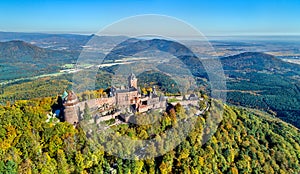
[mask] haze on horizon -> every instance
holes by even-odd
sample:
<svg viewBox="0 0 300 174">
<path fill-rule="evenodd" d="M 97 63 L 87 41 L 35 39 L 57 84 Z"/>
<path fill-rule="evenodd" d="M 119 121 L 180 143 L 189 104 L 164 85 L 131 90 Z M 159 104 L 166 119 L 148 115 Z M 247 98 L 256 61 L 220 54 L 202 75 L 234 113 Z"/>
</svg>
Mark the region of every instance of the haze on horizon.
<svg viewBox="0 0 300 174">
<path fill-rule="evenodd" d="M 47 0 L 43 1 L 37 0 L 29 0 L 25 1 L 19 0 L 14 0 L 10 1 L 2 1 L 0 7 L 0 31 L 13 32 L 30 32 L 53 33 L 68 33 L 87 34 L 96 33 L 104 27 L 121 19 L 132 16 L 146 14 L 159 14 L 174 17 L 184 21 L 192 25 L 206 35 L 270 35 L 300 35 L 300 23 L 298 22 L 300 1 L 296 0 L 279 0 L 275 1 L 271 0 L 247 0 L 243 1 L 239 0 L 232 0 L 228 1 L 218 0 L 207 1 L 191 0 L 192 1 L 168 0 L 163 1 L 155 0 L 144 1 L 136 0 L 130 0 L 126 1 L 118 0 L 112 1 L 106 0 L 102 1 L 92 0 L 85 1 L 75 0 L 71 1 Z"/>
</svg>

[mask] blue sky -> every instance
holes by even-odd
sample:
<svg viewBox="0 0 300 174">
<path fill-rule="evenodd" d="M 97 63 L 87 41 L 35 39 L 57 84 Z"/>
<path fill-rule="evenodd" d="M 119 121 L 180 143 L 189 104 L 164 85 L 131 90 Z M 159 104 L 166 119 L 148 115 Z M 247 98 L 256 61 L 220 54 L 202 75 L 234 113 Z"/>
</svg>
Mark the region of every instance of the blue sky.
<svg viewBox="0 0 300 174">
<path fill-rule="evenodd" d="M 10 0 L 6 1 L 0 1 L 0 31 L 37 32 L 66 33 L 94 33 L 100 30 L 104 27 L 116 21 L 129 16 L 145 14 L 160 14 L 175 17 L 185 21 L 194 26 L 206 35 L 282 35 L 291 35 L 300 34 L 300 24 L 299 20 L 300 14 L 300 0 L 202 0 L 111 0 L 50 0 Z"/>
</svg>

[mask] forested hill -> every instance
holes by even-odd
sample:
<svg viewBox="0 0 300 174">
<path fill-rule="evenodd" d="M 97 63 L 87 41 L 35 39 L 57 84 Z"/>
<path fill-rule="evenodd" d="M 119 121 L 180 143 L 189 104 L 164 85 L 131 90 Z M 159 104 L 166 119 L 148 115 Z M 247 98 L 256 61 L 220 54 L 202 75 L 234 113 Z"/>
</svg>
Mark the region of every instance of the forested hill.
<svg viewBox="0 0 300 174">
<path fill-rule="evenodd" d="M 93 35 L 86 35 L 66 34 L 55 34 L 35 33 L 28 33 L 8 32 L 0 32 L 0 41 L 3 42 L 18 40 L 21 40 L 28 43 L 32 43 L 38 47 L 54 49 L 59 49 L 63 48 L 69 50 L 77 50 L 77 51 L 81 50 L 83 45 L 84 45 L 90 40 Z"/>
<path fill-rule="evenodd" d="M 24 60 L 24 58 L 28 58 L 43 59 L 47 58 L 51 59 L 55 58 L 62 57 L 70 56 L 72 52 L 61 51 L 57 50 L 52 50 L 44 48 L 41 48 L 26 42 L 18 40 L 13 40 L 15 41 L 1 42 L 0 43 L 0 57 L 3 59 L 12 59 L 17 60 L 19 59 Z"/>
<path fill-rule="evenodd" d="M 223 118 L 215 134 L 205 145 L 201 146 L 203 126 L 211 116 L 209 112 L 202 117 L 197 118 L 197 126 L 180 145 L 163 156 L 146 160 L 124 160 L 107 154 L 100 145 L 95 146 L 89 142 L 81 129 L 74 129 L 72 125 L 65 123 L 46 122 L 46 115 L 50 110 L 56 98 L 42 98 L 42 99 L 18 101 L 13 105 L 0 106 L 0 173 L 109 173 L 113 171 L 120 173 L 223 173 L 283 173 L 296 174 L 300 172 L 300 134 L 298 129 L 278 119 L 258 111 L 228 106 L 224 106 Z M 154 130 L 150 125 L 122 125 L 112 128 L 121 135 L 129 136 L 135 139 L 146 139 L 163 137 L 166 130 L 175 125 L 183 108 L 178 105 L 175 109 L 176 113 L 172 112 L 164 114 L 157 123 L 158 128 Z M 123 147 L 128 144 L 118 144 Z"/>
<path fill-rule="evenodd" d="M 272 55 L 255 52 L 247 52 L 220 59 L 222 63 L 226 75 L 228 76 L 227 81 L 227 87 L 229 90 L 227 93 L 227 100 L 231 103 L 248 107 L 274 111 L 279 118 L 300 128 L 299 110 L 300 102 L 300 92 L 299 88 L 300 80 L 300 65 L 286 62 Z"/>
<path fill-rule="evenodd" d="M 28 43 L 21 41 L 11 41 L 7 42 L 0 42 L 0 73 L 1 71 L 0 81 L 9 80 L 19 78 L 23 78 L 50 73 L 56 73 L 60 70 L 62 65 L 69 63 L 72 63 L 76 61 L 79 53 L 72 51 L 64 51 L 52 50 L 38 47 Z"/>
<path fill-rule="evenodd" d="M 271 72 L 283 74 L 287 72 L 298 74 L 300 74 L 300 67 L 299 65 L 286 62 L 272 55 L 264 53 L 258 52 L 245 52 L 240 54 L 222 58 L 220 59 L 223 65 L 224 70 L 241 70 L 248 71 L 246 70 L 253 71 L 269 71 Z"/>
</svg>

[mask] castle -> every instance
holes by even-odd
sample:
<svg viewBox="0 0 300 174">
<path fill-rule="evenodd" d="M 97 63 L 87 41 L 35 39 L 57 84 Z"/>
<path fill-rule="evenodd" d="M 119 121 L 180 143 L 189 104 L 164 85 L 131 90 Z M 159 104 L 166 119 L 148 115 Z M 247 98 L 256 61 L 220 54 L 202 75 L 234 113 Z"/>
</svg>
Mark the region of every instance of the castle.
<svg viewBox="0 0 300 174">
<path fill-rule="evenodd" d="M 164 96 L 159 96 L 157 95 L 155 87 L 152 88 L 152 92 L 150 92 L 146 95 L 141 94 L 141 92 L 137 85 L 138 80 L 134 74 L 131 74 L 128 78 L 128 86 L 124 89 L 118 89 L 112 86 L 109 91 L 109 95 L 106 97 L 93 99 L 85 101 L 79 102 L 78 98 L 73 91 L 69 91 L 68 93 L 64 93 L 62 97 L 63 101 L 64 111 L 63 109 L 64 120 L 74 125 L 78 124 L 82 118 L 82 114 L 86 106 L 86 105 L 90 108 L 97 110 L 101 113 L 107 115 L 108 118 L 112 118 L 119 115 L 117 114 L 112 114 L 112 109 L 117 107 L 118 113 L 125 112 L 134 114 L 135 113 L 141 113 L 146 112 L 153 109 L 166 109 L 167 102 Z M 110 112 L 111 114 L 106 114 Z"/>
</svg>

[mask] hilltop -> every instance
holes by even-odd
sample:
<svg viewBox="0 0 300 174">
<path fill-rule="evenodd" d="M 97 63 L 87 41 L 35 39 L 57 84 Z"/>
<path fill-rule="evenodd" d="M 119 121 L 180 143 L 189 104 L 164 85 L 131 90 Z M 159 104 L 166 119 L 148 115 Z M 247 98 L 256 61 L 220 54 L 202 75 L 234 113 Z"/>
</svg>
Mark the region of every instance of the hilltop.
<svg viewBox="0 0 300 174">
<path fill-rule="evenodd" d="M 287 72 L 296 74 L 300 74 L 300 66 L 290 63 L 287 62 L 275 57 L 275 56 L 269 54 L 258 52 L 245 52 L 240 54 L 221 58 L 221 61 L 225 70 L 243 70 L 248 71 L 246 70 L 253 71 L 268 71 L 282 74 Z"/>
<path fill-rule="evenodd" d="M 60 70 L 62 65 L 69 63 L 73 63 L 78 58 L 78 53 L 74 52 L 53 50 L 42 48 L 36 46 L 23 41 L 9 41 L 7 42 L 0 42 L 0 58 L 1 76 L 0 81 L 13 79 L 17 78 L 32 77 L 30 76 L 40 75 L 48 73 L 55 73 Z"/>
<path fill-rule="evenodd" d="M 220 59 L 223 65 L 224 70 L 227 77 L 227 86 L 228 90 L 227 95 L 228 102 L 235 104 L 253 108 L 257 108 L 276 113 L 279 118 L 294 125 L 299 128 L 300 126 L 299 112 L 300 98 L 300 67 L 299 65 L 286 62 L 272 55 L 255 52 L 247 52 L 223 58 Z"/>
<path fill-rule="evenodd" d="M 6 58 L 7 60 L 11 59 L 18 60 L 16 59 L 27 58 L 34 58 L 38 59 L 51 58 L 55 58 L 59 56 L 65 56 L 71 53 L 60 51 L 47 49 L 36 46 L 23 41 L 17 40 L 13 40 L 15 41 L 0 42 L 0 57 L 2 58 Z"/>
<path fill-rule="evenodd" d="M 181 143 L 174 149 L 162 156 L 145 160 L 127 160 L 112 156 L 106 152 L 100 144 L 94 144 L 89 141 L 81 128 L 76 129 L 69 123 L 50 120 L 46 123 L 47 115 L 51 111 L 51 106 L 57 98 L 42 98 L 37 100 L 18 101 L 13 105 L 0 106 L 0 148 L 1 152 L 0 159 L 0 173 L 59 173 L 97 173 L 114 171 L 118 173 L 179 173 L 185 171 L 195 173 L 299 173 L 300 133 L 298 129 L 286 123 L 263 112 L 224 105 L 224 114 L 216 132 L 205 145 L 201 145 L 203 131 L 210 131 L 203 125 L 211 120 L 218 111 L 207 112 L 205 115 L 197 117 L 197 125 Z M 126 136 L 133 139 L 149 139 L 154 138 L 158 140 L 165 136 L 165 131 L 171 128 L 184 117 L 181 106 L 175 106 L 175 115 L 171 112 L 162 115 L 160 119 L 152 125 L 121 125 L 112 127 L 117 133 L 112 139 L 119 136 Z M 149 144 L 149 147 L 154 147 L 149 153 L 157 153 L 154 144 Z M 120 148 L 129 144 L 118 144 Z M 175 133 L 174 140 L 179 137 Z"/>
</svg>

